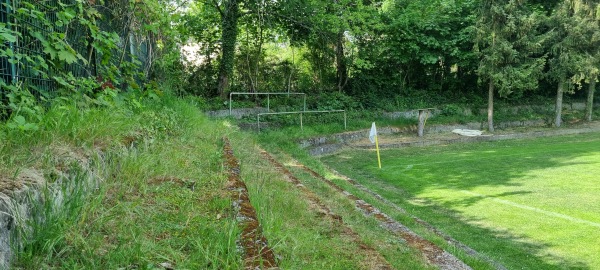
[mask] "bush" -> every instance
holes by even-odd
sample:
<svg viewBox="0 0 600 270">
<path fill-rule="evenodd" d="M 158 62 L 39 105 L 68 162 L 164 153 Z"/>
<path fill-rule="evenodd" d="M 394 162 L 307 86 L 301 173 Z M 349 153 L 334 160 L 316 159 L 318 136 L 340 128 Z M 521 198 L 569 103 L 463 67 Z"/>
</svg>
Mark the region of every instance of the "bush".
<svg viewBox="0 0 600 270">
<path fill-rule="evenodd" d="M 464 115 L 464 110 L 461 106 L 454 104 L 448 104 L 443 106 L 442 106 L 440 115 L 445 116 L 451 116 Z"/>
<path fill-rule="evenodd" d="M 319 110 L 356 110 L 362 107 L 360 105 L 354 98 L 343 93 L 337 92 L 325 92 L 327 93 L 322 93 L 315 97 L 308 97 L 307 103 L 308 108 L 315 108 Z"/>
</svg>

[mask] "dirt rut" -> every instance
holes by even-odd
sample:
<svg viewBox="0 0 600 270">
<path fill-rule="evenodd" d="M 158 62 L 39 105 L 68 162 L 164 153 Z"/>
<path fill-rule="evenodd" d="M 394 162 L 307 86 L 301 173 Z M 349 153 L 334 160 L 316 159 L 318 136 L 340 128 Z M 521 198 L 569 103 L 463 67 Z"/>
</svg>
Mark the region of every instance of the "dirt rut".
<svg viewBox="0 0 600 270">
<path fill-rule="evenodd" d="M 264 158 L 266 159 L 285 175 L 287 181 L 293 184 L 302 191 L 303 195 L 307 198 L 310 206 L 313 210 L 317 211 L 319 215 L 329 219 L 339 224 L 343 231 L 344 235 L 348 236 L 366 255 L 367 259 L 363 264 L 364 267 L 370 269 L 377 269 L 381 270 L 394 269 L 377 250 L 365 243 L 358 234 L 345 224 L 341 216 L 336 214 L 321 201 L 317 195 L 307 188 L 282 164 L 276 160 L 267 152 L 263 150 L 261 152 Z"/>
<path fill-rule="evenodd" d="M 229 141 L 227 137 L 223 138 L 224 143 L 223 150 L 225 166 L 228 175 L 227 190 L 229 190 L 233 206 L 236 211 L 236 218 L 242 231 L 240 238 L 239 243 L 244 252 L 244 256 L 243 260 L 245 269 L 279 269 L 278 265 L 274 252 L 268 245 L 267 239 L 262 235 L 262 231 L 257 216 L 256 211 L 251 204 L 247 188 L 240 175 L 241 171 L 239 161 L 234 155 Z"/>
<path fill-rule="evenodd" d="M 363 211 L 366 215 L 375 217 L 383 227 L 404 239 L 409 246 L 416 248 L 420 251 L 428 262 L 433 265 L 440 267 L 440 269 L 450 269 L 454 270 L 461 269 L 473 269 L 453 255 L 440 248 L 436 245 L 413 232 L 407 227 L 396 221 L 375 207 L 367 203 L 358 197 L 346 191 L 336 184 L 313 170 L 294 160 L 295 163 L 314 177 L 324 182 L 334 189 L 342 193 L 350 199 L 355 201 L 357 208 Z"/>
</svg>

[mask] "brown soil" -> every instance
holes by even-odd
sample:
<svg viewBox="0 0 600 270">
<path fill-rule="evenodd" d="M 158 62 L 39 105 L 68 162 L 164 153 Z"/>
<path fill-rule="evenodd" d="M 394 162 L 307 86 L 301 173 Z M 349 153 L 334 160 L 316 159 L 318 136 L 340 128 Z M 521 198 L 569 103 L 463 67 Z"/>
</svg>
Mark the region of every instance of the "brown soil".
<svg viewBox="0 0 600 270">
<path fill-rule="evenodd" d="M 295 163 L 316 178 L 326 183 L 332 188 L 342 193 L 355 202 L 357 207 L 368 216 L 372 216 L 380 222 L 381 226 L 401 237 L 408 245 L 418 249 L 429 263 L 437 266 L 441 269 L 471 269 L 470 267 L 451 254 L 443 250 L 433 243 L 421 237 L 405 226 L 396 221 L 387 215 L 358 197 L 344 190 L 336 184 L 313 170 L 295 161 Z"/>
<path fill-rule="evenodd" d="M 23 183 L 17 181 L 9 180 L 4 180 L 4 179 L 0 181 L 0 193 L 4 193 L 5 194 L 10 193 L 16 190 L 23 188 Z"/>
<path fill-rule="evenodd" d="M 233 153 L 233 151 L 228 139 L 224 138 L 224 145 L 223 150 L 225 161 L 225 166 L 228 176 L 227 190 L 229 190 L 234 209 L 237 210 L 236 218 L 242 231 L 239 242 L 240 245 L 244 251 L 244 260 L 245 269 L 278 269 L 277 261 L 273 250 L 269 248 L 267 240 L 262 234 L 262 230 L 258 221 L 256 211 L 251 204 L 247 189 L 245 184 L 240 177 L 240 166 L 239 162 Z"/>
<path fill-rule="evenodd" d="M 319 216 L 330 219 L 332 221 L 338 224 L 342 229 L 343 234 L 348 237 L 357 245 L 359 249 L 363 251 L 367 259 L 361 263 L 367 269 L 379 269 L 383 270 L 390 269 L 394 269 L 377 250 L 365 243 L 358 234 L 345 224 L 341 216 L 336 214 L 321 201 L 317 195 L 307 188 L 282 164 L 276 160 L 267 152 L 263 150 L 262 153 L 263 157 L 273 164 L 277 169 L 283 173 L 287 181 L 293 184 L 302 191 L 303 195 L 307 198 L 310 208 L 318 213 Z"/>
<path fill-rule="evenodd" d="M 566 132 L 572 131 L 572 134 L 600 131 L 600 121 L 588 122 L 566 123 L 566 127 L 554 128 L 542 126 L 524 127 L 497 129 L 492 133 L 484 131 L 482 136 L 472 137 L 463 136 L 450 132 L 435 132 L 425 133 L 423 137 L 419 137 L 415 132 L 403 132 L 392 134 L 381 134 L 377 137 L 380 148 L 408 146 L 418 146 L 420 142 L 427 146 L 428 143 L 437 142 L 436 144 L 448 144 L 456 142 L 462 142 L 477 141 L 477 138 L 496 137 L 512 137 L 519 138 L 562 135 Z M 375 148 L 366 135 L 364 138 L 350 143 L 350 147 L 367 148 Z"/>
<path fill-rule="evenodd" d="M 25 169 L 20 171 L 17 177 L 15 178 L 4 177 L 0 175 L 0 193 L 5 194 L 10 196 L 13 192 L 18 191 L 23 189 L 27 186 L 43 184 L 44 180 L 43 174 L 39 171 L 34 169 Z"/>
</svg>

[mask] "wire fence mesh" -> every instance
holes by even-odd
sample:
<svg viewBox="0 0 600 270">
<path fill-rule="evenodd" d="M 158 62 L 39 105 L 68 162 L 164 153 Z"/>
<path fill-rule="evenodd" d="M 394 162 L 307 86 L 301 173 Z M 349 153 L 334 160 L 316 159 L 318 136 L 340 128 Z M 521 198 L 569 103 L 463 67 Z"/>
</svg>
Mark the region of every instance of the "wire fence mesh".
<svg viewBox="0 0 600 270">
<path fill-rule="evenodd" d="M 88 27 L 82 25 L 77 21 L 64 25 L 59 22 L 60 11 L 66 6 L 77 6 L 77 0 L 35 0 L 31 1 L 17 0 L 0 0 L 0 26 L 18 33 L 16 40 L 9 40 L 0 44 L 2 51 L 11 52 L 0 55 L 0 78 L 5 85 L 15 85 L 29 89 L 35 96 L 50 95 L 56 91 L 58 86 L 54 76 L 58 70 L 66 73 L 70 73 L 75 77 L 96 77 L 100 75 L 97 67 L 101 64 L 102 59 L 109 58 L 109 63 L 118 69 L 133 68 L 145 76 L 149 73 L 153 43 L 145 34 L 137 33 L 131 29 L 136 29 L 134 14 L 129 9 L 129 0 L 115 0 L 97 4 L 95 0 L 90 0 L 86 3 L 87 7 L 95 8 L 101 16 L 96 23 L 100 30 L 110 33 L 117 33 L 119 40 L 117 47 L 109 51 L 98 52 L 92 45 L 93 39 Z M 52 33 L 61 33 L 66 43 L 86 61 L 80 59 L 69 64 L 48 61 L 48 53 L 44 51 L 44 46 L 35 35 L 39 34 L 49 41 Z M 49 68 L 41 68 L 36 65 L 43 65 L 49 62 Z"/>
</svg>

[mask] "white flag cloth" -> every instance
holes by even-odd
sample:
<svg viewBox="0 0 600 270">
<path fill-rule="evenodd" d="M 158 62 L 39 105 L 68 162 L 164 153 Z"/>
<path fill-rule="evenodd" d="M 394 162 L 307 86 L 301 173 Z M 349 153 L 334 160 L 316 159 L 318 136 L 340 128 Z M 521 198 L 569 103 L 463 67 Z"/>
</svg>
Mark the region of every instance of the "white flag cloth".
<svg viewBox="0 0 600 270">
<path fill-rule="evenodd" d="M 377 132 L 375 122 L 373 122 L 372 125 L 369 135 L 369 140 L 373 143 L 375 143 L 375 137 L 377 136 Z"/>
</svg>

